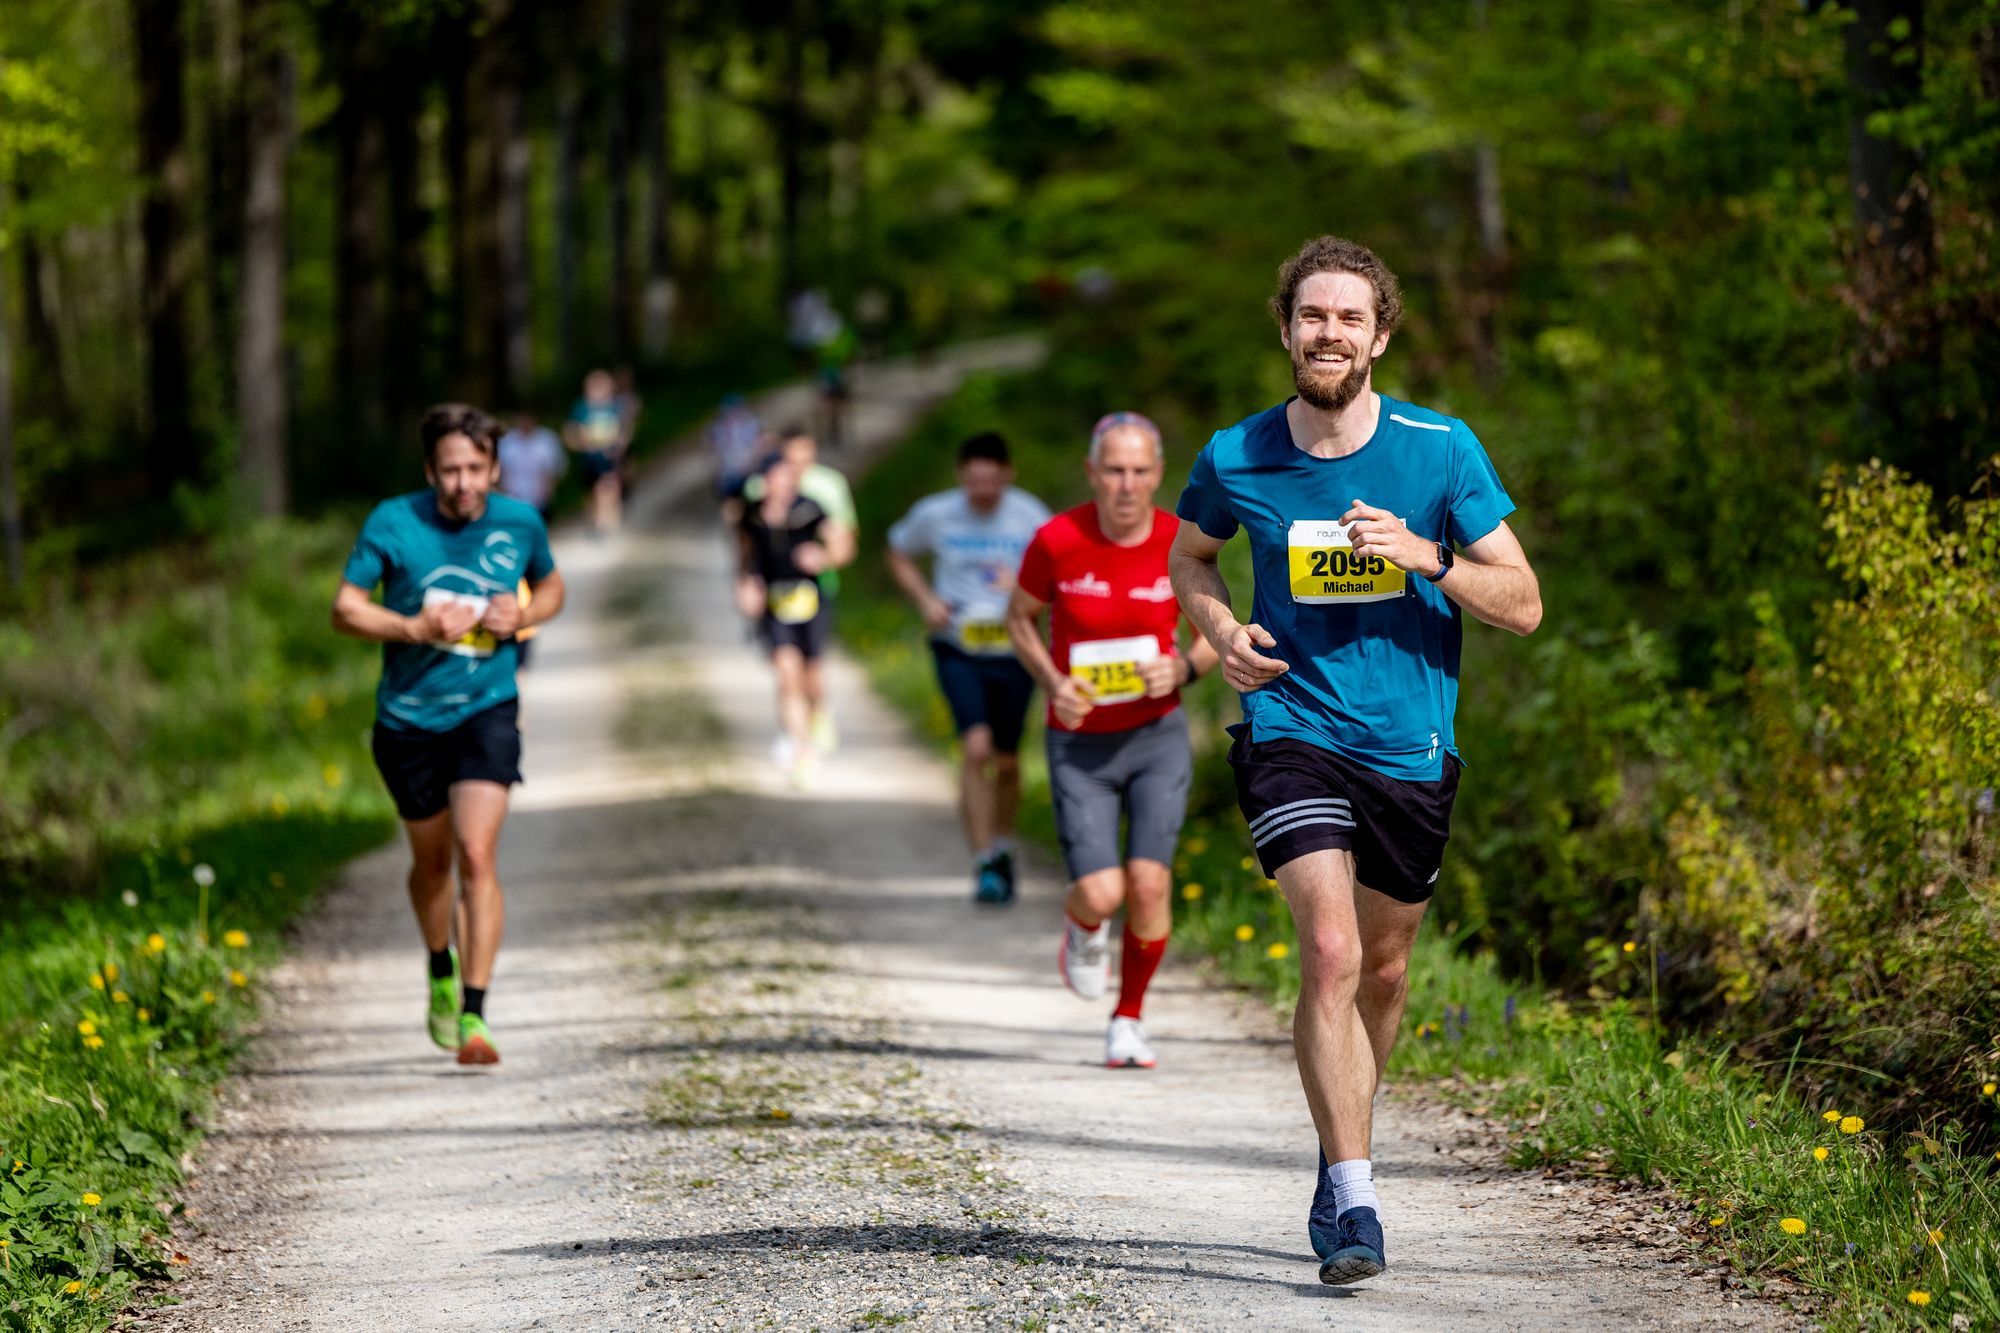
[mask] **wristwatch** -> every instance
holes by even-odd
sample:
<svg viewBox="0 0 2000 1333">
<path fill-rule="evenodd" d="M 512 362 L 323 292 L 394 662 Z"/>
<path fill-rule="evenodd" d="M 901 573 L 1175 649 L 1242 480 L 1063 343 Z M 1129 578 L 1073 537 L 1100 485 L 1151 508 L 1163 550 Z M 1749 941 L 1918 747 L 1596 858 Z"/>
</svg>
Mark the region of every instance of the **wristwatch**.
<svg viewBox="0 0 2000 1333">
<path fill-rule="evenodd" d="M 1430 582 L 1439 583 L 1455 562 L 1455 556 L 1451 548 L 1447 543 L 1441 541 L 1436 544 L 1436 551 L 1439 567 L 1436 573 L 1423 576 Z"/>
</svg>

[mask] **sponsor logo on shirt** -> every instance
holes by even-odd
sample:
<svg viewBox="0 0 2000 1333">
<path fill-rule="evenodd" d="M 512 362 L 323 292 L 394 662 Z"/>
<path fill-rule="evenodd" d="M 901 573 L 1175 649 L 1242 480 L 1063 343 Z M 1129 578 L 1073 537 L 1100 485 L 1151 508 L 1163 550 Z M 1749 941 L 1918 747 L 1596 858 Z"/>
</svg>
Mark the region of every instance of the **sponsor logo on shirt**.
<svg viewBox="0 0 2000 1333">
<path fill-rule="evenodd" d="M 1111 589 L 1108 582 L 1097 579 L 1093 572 L 1086 572 L 1080 578 L 1061 581 L 1057 584 L 1059 591 L 1067 595 L 1106 598 L 1111 597 Z"/>
<path fill-rule="evenodd" d="M 1129 590 L 1129 596 L 1134 599 L 1158 603 L 1173 601 L 1175 596 L 1169 576 L 1162 575 L 1149 587 L 1135 587 Z"/>
</svg>

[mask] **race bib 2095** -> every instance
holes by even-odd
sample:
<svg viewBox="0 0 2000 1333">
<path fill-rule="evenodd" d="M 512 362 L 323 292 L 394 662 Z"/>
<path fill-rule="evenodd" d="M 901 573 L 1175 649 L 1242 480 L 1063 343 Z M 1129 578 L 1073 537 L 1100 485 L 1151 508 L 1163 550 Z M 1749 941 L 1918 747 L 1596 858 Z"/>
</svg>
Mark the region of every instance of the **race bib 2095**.
<svg viewBox="0 0 2000 1333">
<path fill-rule="evenodd" d="M 1288 534 L 1288 566 L 1290 590 L 1295 603 L 1311 605 L 1355 604 L 1391 600 L 1406 595 L 1406 573 L 1380 556 L 1357 557 L 1343 525 L 1332 521 L 1298 520 L 1291 523 Z"/>
</svg>

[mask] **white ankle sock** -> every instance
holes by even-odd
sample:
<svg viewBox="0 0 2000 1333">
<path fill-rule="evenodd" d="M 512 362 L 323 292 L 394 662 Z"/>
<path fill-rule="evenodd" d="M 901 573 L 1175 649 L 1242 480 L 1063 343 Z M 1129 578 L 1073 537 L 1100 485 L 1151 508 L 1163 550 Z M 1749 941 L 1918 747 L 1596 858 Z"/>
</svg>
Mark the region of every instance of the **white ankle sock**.
<svg viewBox="0 0 2000 1333">
<path fill-rule="evenodd" d="M 1326 1169 L 1326 1177 L 1335 1190 L 1336 1215 L 1344 1214 L 1356 1207 L 1368 1207 L 1380 1214 L 1380 1207 L 1372 1179 L 1372 1162 L 1367 1159 L 1353 1159 L 1330 1164 Z"/>
</svg>

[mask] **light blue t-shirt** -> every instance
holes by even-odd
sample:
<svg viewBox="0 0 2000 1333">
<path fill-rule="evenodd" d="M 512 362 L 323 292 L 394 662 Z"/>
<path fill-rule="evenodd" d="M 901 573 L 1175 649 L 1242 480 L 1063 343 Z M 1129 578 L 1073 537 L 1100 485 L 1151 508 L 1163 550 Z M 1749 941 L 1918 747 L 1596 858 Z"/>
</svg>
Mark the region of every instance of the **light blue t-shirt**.
<svg viewBox="0 0 2000 1333">
<path fill-rule="evenodd" d="M 1038 530 L 1052 515 L 1041 501 L 1019 488 L 1008 487 L 991 512 L 976 511 L 959 487 L 921 499 L 887 532 L 891 548 L 908 557 L 933 556 L 932 587 L 953 612 L 952 626 L 934 636 L 976 653 L 1011 654 L 1002 625 L 1022 556 Z"/>
<path fill-rule="evenodd" d="M 533 586 L 555 570 L 544 521 L 531 505 L 501 494 L 490 494 L 484 514 L 473 522 L 454 526 L 440 517 L 433 492 L 427 489 L 388 499 L 376 507 L 364 524 L 342 574 L 345 580 L 367 590 L 382 586 L 384 607 L 403 615 L 416 615 L 429 600 L 468 599 L 483 609 L 484 601 L 500 593 L 515 594 L 522 578 Z M 433 732 L 448 731 L 476 713 L 516 697 L 517 645 L 477 628 L 452 645 L 384 644 L 384 670 L 377 694 L 377 717 L 388 727 Z"/>
<path fill-rule="evenodd" d="M 1289 671 L 1241 700 L 1254 741 L 1290 737 L 1333 751 L 1397 780 L 1438 780 L 1446 752 L 1457 754 L 1453 728 L 1462 637 L 1461 610 L 1418 573 L 1403 575 L 1375 556 L 1356 569 L 1334 524 L 1356 499 L 1399 515 L 1415 534 L 1465 547 L 1493 532 L 1515 508 L 1481 444 L 1463 422 L 1380 394 L 1378 429 L 1364 446 L 1343 458 L 1317 458 L 1293 444 L 1283 403 L 1215 434 L 1197 457 L 1176 512 L 1219 541 L 1247 529 L 1256 579 L 1251 615 L 1277 642 L 1261 652 L 1289 663 Z"/>
</svg>

